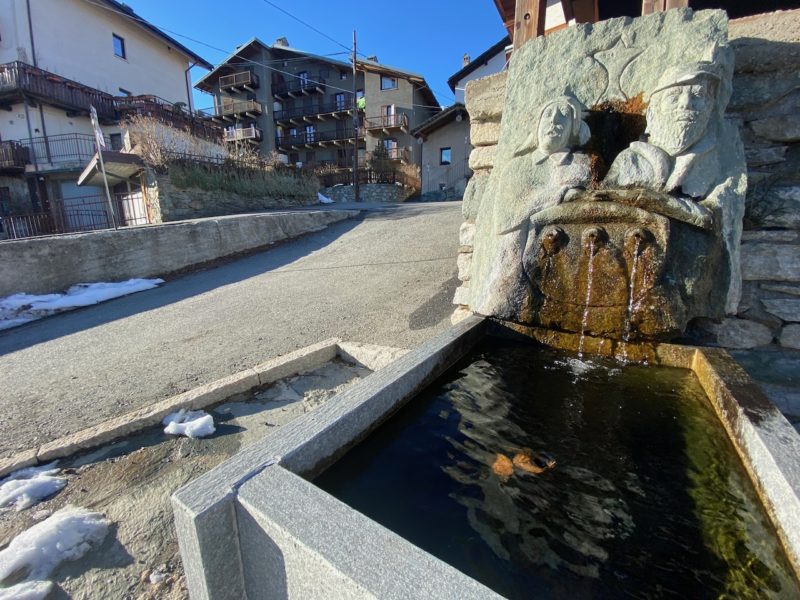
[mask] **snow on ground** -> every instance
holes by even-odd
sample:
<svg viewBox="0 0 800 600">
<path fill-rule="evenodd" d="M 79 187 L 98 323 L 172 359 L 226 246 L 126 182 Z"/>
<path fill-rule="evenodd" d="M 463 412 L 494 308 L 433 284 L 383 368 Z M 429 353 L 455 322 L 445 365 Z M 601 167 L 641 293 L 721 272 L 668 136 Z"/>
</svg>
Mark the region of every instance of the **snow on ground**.
<svg viewBox="0 0 800 600">
<path fill-rule="evenodd" d="M 0 600 L 43 600 L 52 592 L 53 584 L 49 581 L 26 581 L 7 588 L 0 588 Z"/>
<path fill-rule="evenodd" d="M 77 560 L 104 540 L 110 524 L 101 513 L 67 505 L 43 521 L 32 526 L 15 537 L 7 547 L 0 552 L 0 585 L 12 577 L 31 582 L 45 579 L 61 562 Z"/>
<path fill-rule="evenodd" d="M 109 283 L 102 282 L 94 283 L 81 283 L 70 287 L 65 294 L 55 294 L 35 295 L 20 293 L 0 299 L 0 330 L 18 326 L 34 320 L 72 309 L 92 305 L 118 297 L 154 288 L 165 282 L 161 279 L 131 279 L 123 282 Z"/>
<path fill-rule="evenodd" d="M 56 462 L 47 465 L 25 468 L 14 472 L 4 479 L 0 480 L 0 509 L 8 508 L 12 506 L 18 511 L 25 509 L 56 493 L 65 487 L 67 483 L 67 478 L 59 477 L 60 469 L 55 468 Z"/>
<path fill-rule="evenodd" d="M 172 413 L 163 419 L 162 424 L 166 426 L 164 430 L 165 434 L 178 435 L 184 435 L 190 438 L 198 438 L 212 435 L 215 431 L 214 421 L 212 416 L 204 411 L 200 410 L 196 411 L 188 411 L 182 408 L 179 412 Z"/>
</svg>

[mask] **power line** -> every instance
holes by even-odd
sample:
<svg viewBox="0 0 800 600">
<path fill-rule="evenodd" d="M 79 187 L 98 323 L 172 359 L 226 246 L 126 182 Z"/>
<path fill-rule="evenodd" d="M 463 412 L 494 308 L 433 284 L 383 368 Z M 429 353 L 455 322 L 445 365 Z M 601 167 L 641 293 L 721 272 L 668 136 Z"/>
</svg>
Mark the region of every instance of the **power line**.
<svg viewBox="0 0 800 600">
<path fill-rule="evenodd" d="M 279 6 L 269 0 L 262 0 L 262 1 L 290 17 L 291 18 L 300 23 L 322 36 L 348 51 L 351 51 L 351 48 L 345 45 L 296 16 Z"/>
</svg>

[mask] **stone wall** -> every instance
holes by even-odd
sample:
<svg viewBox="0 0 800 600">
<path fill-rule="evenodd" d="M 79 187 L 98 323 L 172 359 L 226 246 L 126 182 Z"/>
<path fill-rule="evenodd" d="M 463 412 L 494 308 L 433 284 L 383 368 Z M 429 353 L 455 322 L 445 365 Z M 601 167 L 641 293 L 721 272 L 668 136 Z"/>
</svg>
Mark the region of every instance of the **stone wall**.
<svg viewBox="0 0 800 600">
<path fill-rule="evenodd" d="M 414 190 L 398 184 L 360 184 L 359 189 L 360 201 L 372 203 L 393 203 L 402 202 L 409 198 L 414 192 Z M 320 193 L 338 203 L 354 201 L 353 185 L 340 185 L 332 187 L 321 188 Z"/>
<path fill-rule="evenodd" d="M 748 178 L 747 204 L 741 250 L 743 293 L 736 315 L 706 326 L 721 345 L 729 347 L 752 347 L 776 342 L 787 347 L 800 348 L 800 10 L 769 13 L 731 21 L 728 34 L 736 55 L 733 93 L 726 116 L 739 124 L 747 156 Z M 466 84 L 466 106 L 471 122 L 471 139 L 474 146 L 469 165 L 476 172 L 466 189 L 463 205 L 465 222 L 461 227 L 458 263 L 460 285 L 452 302 L 458 306 L 452 318 L 455 322 L 470 312 L 467 305 L 474 222 L 488 176 L 493 166 L 505 94 L 506 71 Z"/>
<path fill-rule="evenodd" d="M 318 210 L 232 216 L 175 223 L 108 230 L 87 233 L 11 240 L 0 243 L 0 297 L 22 292 L 41 294 L 66 290 L 71 285 L 82 282 L 120 281 L 132 278 L 160 276 L 202 263 L 260 248 L 306 233 L 321 230 L 329 224 L 358 215 L 357 211 L 334 211 Z"/>
<path fill-rule="evenodd" d="M 198 187 L 180 187 L 174 184 L 169 173 L 161 174 L 150 172 L 145 175 L 146 183 L 144 187 L 145 198 L 153 222 L 160 223 L 183 220 L 246 213 L 269 209 L 315 205 L 319 202 L 314 194 L 298 195 L 287 190 L 287 195 L 272 195 L 256 196 L 239 194 L 231 191 L 206 190 Z"/>
</svg>

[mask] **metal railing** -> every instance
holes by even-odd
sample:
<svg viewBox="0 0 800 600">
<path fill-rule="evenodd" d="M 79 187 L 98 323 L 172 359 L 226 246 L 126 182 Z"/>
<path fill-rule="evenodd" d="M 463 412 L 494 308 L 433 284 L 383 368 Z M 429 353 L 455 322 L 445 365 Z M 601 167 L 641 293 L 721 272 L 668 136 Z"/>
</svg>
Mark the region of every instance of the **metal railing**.
<svg viewBox="0 0 800 600">
<path fill-rule="evenodd" d="M 221 76 L 219 79 L 219 88 L 248 87 L 255 88 L 259 88 L 259 79 L 257 75 L 249 71 L 244 71 L 229 75 Z"/>
<path fill-rule="evenodd" d="M 30 161 L 35 162 L 38 166 L 72 164 L 82 164 L 88 162 L 94 155 L 96 151 L 95 136 L 88 134 L 73 133 L 42 137 L 22 139 L 18 143 L 28 149 Z M 110 141 L 106 137 L 106 143 L 110 148 Z"/>
<path fill-rule="evenodd" d="M 310 106 L 298 107 L 290 109 L 275 111 L 274 115 L 275 121 L 288 120 L 294 118 L 323 114 L 329 114 L 339 112 L 346 112 L 351 110 L 353 106 L 352 100 L 346 100 L 343 102 L 334 102 L 314 104 Z"/>
<path fill-rule="evenodd" d="M 83 113 L 88 112 L 89 105 L 93 105 L 96 109 L 99 117 L 108 120 L 115 120 L 117 116 L 113 96 L 96 89 L 19 61 L 0 65 L 0 94 L 23 93 L 62 107 Z"/>
<path fill-rule="evenodd" d="M 393 115 L 385 115 L 374 117 L 369 117 L 365 118 L 365 128 L 370 129 L 397 128 L 408 128 L 408 118 L 407 114 L 395 114 Z"/>
<path fill-rule="evenodd" d="M 358 136 L 352 127 L 347 129 L 339 130 L 308 133 L 304 132 L 299 134 L 286 136 L 280 136 L 276 137 L 276 145 L 283 147 L 288 146 L 315 144 L 331 141 L 341 141 L 350 140 L 357 137 L 363 137 L 364 133 L 363 129 L 358 129 Z"/>
<path fill-rule="evenodd" d="M 252 126 L 244 128 L 228 129 L 224 130 L 224 141 L 229 142 L 247 140 L 262 141 L 262 130 L 254 125 L 250 125 Z"/>
<path fill-rule="evenodd" d="M 55 201 L 51 212 L 8 216 L 2 217 L 2 227 L 9 239 L 13 239 L 108 229 L 113 227 L 113 220 L 110 215 L 107 200 L 104 196 L 97 195 Z M 115 217 L 119 226 L 143 225 L 149 223 L 147 212 L 140 192 L 129 194 L 113 194 Z"/>
<path fill-rule="evenodd" d="M 296 92 L 301 92 L 324 91 L 326 86 L 326 79 L 308 74 L 308 78 L 298 78 L 291 81 L 287 81 L 273 85 L 273 95 L 277 95 L 290 94 Z"/>
<path fill-rule="evenodd" d="M 176 128 L 185 130 L 198 137 L 217 143 L 223 137 L 221 128 L 206 121 L 206 115 L 200 112 L 191 111 L 184 103 L 172 103 L 154 95 L 133 96 L 115 97 L 114 101 L 121 118 L 134 115 L 149 116 Z"/>
<path fill-rule="evenodd" d="M 367 168 L 358 168 L 358 179 L 359 183 L 368 184 L 393 184 L 399 181 L 399 174 L 397 170 L 375 170 Z M 341 169 L 343 170 L 317 175 L 323 188 L 341 184 L 346 185 L 352 184 L 353 178 L 352 173 L 352 169 Z"/>
<path fill-rule="evenodd" d="M 0 171 L 17 171 L 24 170 L 26 164 L 30 163 L 30 151 L 23 145 L 16 141 L 0 142 Z"/>
<path fill-rule="evenodd" d="M 219 107 L 218 105 L 215 115 L 217 117 L 247 113 L 262 114 L 262 105 L 256 101 L 252 100 L 224 100 Z"/>
</svg>

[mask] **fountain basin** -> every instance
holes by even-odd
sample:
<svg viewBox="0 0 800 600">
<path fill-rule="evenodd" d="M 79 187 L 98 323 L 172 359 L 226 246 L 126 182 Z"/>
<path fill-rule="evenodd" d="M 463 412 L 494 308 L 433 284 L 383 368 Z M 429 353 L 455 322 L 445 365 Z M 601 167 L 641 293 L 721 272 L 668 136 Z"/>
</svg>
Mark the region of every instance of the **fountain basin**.
<svg viewBox="0 0 800 600">
<path fill-rule="evenodd" d="M 469 318 L 370 377 L 318 410 L 250 448 L 180 490 L 173 499 L 177 529 L 189 588 L 193 598 L 379 597 L 384 598 L 433 597 L 485 598 L 498 596 L 489 589 L 329 495 L 307 479 L 325 469 L 485 337 L 494 326 L 484 319 Z M 800 463 L 800 437 L 735 363 L 722 351 L 661 344 L 629 349 L 629 356 L 648 356 L 655 363 L 692 369 L 728 433 L 778 533 L 791 566 L 797 571 L 800 543 Z M 526 333 L 552 345 L 577 345 L 577 336 L 531 329 Z M 585 349 L 607 355 L 620 350 L 607 340 L 586 339 Z"/>
</svg>

